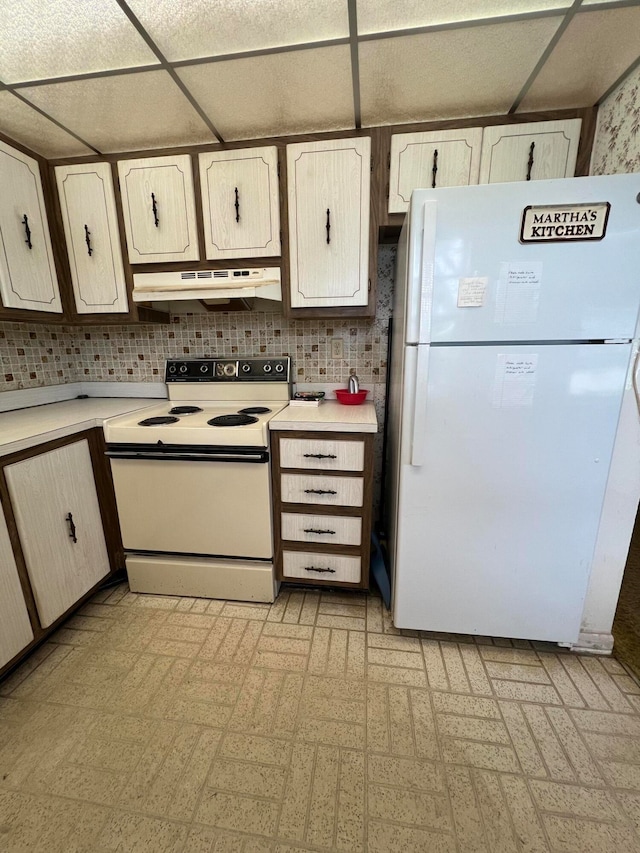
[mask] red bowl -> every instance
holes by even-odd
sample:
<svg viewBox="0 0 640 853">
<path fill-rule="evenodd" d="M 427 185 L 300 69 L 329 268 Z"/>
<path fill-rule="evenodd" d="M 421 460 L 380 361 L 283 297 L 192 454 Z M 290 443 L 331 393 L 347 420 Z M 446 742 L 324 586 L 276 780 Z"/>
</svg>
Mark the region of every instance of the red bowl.
<svg viewBox="0 0 640 853">
<path fill-rule="evenodd" d="M 335 392 L 337 400 L 344 405 L 359 405 L 363 403 L 368 393 L 368 390 L 361 390 L 355 393 L 351 393 L 345 389 L 337 389 Z"/>
</svg>

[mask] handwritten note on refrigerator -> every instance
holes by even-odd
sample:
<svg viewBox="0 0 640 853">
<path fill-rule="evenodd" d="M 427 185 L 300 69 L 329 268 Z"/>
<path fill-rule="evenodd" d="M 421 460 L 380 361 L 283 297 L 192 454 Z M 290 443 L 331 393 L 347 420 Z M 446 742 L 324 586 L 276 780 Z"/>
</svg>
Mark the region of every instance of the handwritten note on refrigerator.
<svg viewBox="0 0 640 853">
<path fill-rule="evenodd" d="M 483 307 L 485 296 L 489 278 L 485 277 L 473 276 L 475 277 L 465 277 L 459 279 L 457 305 L 459 308 L 468 307 Z"/>
<path fill-rule="evenodd" d="M 542 275 L 542 262 L 505 262 L 501 264 L 496 297 L 495 322 L 505 325 L 516 325 L 531 324 L 537 322 Z"/>
<path fill-rule="evenodd" d="M 494 381 L 493 398 L 493 407 L 498 408 L 532 406 L 534 397 L 538 360 L 538 354 L 498 354 Z"/>
</svg>

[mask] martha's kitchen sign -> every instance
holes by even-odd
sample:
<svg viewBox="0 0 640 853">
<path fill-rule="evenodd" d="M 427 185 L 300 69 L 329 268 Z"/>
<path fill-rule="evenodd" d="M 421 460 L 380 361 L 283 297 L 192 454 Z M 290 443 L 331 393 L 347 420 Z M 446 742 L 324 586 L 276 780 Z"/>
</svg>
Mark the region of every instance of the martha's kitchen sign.
<svg viewBox="0 0 640 853">
<path fill-rule="evenodd" d="M 596 202 L 565 205 L 543 205 L 526 207 L 523 212 L 520 239 L 521 243 L 568 241 L 601 240 L 605 236 L 610 207 L 609 202 Z"/>
</svg>

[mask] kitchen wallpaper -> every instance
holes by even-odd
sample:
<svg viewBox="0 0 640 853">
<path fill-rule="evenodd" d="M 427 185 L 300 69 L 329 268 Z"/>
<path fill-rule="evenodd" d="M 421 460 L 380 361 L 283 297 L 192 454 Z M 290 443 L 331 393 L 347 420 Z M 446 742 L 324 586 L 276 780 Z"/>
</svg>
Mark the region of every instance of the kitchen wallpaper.
<svg viewBox="0 0 640 853">
<path fill-rule="evenodd" d="M 598 121 L 591 166 L 591 173 L 596 175 L 605 174 L 640 172 L 640 66 L 603 102 L 599 109 Z"/>
</svg>

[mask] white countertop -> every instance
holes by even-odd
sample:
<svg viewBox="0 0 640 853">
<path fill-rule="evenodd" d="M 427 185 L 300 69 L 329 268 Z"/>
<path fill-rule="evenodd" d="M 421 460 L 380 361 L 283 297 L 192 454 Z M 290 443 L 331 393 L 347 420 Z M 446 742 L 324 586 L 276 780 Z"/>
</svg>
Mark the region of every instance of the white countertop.
<svg viewBox="0 0 640 853">
<path fill-rule="evenodd" d="M 103 398 L 92 397 L 85 399 L 76 399 L 25 408 L 0 414 L 0 456 L 11 453 L 94 427 L 101 427 L 105 419 L 131 411 L 153 405 L 154 400 L 149 398 Z"/>
<path fill-rule="evenodd" d="M 276 415 L 269 421 L 270 430 L 303 430 L 345 432 L 366 432 L 375 433 L 378 429 L 375 408 L 373 402 L 366 402 L 357 406 L 343 405 L 335 401 L 328 400 L 321 403 L 318 407 L 304 406 L 289 406 Z"/>
</svg>

